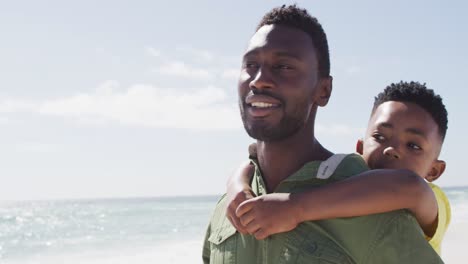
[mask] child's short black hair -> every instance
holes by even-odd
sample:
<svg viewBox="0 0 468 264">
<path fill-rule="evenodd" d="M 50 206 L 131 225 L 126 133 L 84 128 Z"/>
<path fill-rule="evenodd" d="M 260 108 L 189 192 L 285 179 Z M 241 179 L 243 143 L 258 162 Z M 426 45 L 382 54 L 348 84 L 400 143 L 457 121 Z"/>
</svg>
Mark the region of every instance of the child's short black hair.
<svg viewBox="0 0 468 264">
<path fill-rule="evenodd" d="M 374 105 L 372 111 L 373 114 L 378 106 L 387 101 L 392 101 L 407 102 L 417 104 L 430 114 L 438 126 L 440 135 L 443 141 L 444 140 L 448 126 L 448 114 L 440 96 L 435 94 L 432 89 L 427 89 L 426 85 L 421 83 L 412 81 L 410 82 L 405 82 L 401 81 L 398 83 L 393 83 L 386 87 L 384 91 L 378 94 L 375 98 Z"/>
<path fill-rule="evenodd" d="M 330 74 L 330 65 L 328 41 L 325 33 L 321 25 L 316 18 L 309 14 L 306 9 L 301 9 L 294 4 L 288 6 L 284 5 L 273 9 L 266 14 L 264 16 L 258 25 L 256 31 L 265 25 L 282 25 L 292 27 L 303 31 L 310 36 L 318 57 L 319 77 L 328 77 Z"/>
</svg>

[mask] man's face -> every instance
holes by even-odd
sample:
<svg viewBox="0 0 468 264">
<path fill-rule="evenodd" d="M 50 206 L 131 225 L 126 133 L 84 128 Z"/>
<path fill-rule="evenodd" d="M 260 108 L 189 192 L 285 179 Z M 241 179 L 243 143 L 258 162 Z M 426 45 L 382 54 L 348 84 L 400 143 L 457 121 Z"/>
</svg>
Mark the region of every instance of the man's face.
<svg viewBox="0 0 468 264">
<path fill-rule="evenodd" d="M 316 87 L 319 82 L 318 77 L 318 61 L 311 38 L 304 32 L 294 28 L 278 25 L 267 25 L 260 28 L 251 39 L 244 55 L 238 86 L 240 110 L 245 129 L 250 136 L 261 141 L 274 141 L 286 138 L 294 134 L 302 128 L 309 118 L 315 103 Z"/>
<path fill-rule="evenodd" d="M 439 134 L 437 125 L 429 113 L 415 103 L 409 103 L 392 101 L 388 101 L 380 105 L 375 111 L 370 119 L 363 144 L 362 154 L 371 169 L 409 169 L 424 178 L 430 174 L 437 159 L 442 144 L 442 140 Z"/>
</svg>

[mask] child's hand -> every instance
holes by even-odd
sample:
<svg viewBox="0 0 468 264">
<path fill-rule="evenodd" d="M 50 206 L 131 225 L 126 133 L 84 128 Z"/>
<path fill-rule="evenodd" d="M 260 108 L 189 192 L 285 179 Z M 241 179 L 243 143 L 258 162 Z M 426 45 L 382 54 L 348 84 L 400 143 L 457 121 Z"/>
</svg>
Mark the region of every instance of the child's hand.
<svg viewBox="0 0 468 264">
<path fill-rule="evenodd" d="M 271 194 L 263 195 L 246 201 L 239 205 L 235 215 L 240 218 L 240 222 L 247 232 L 253 235 L 258 239 L 264 239 L 273 234 L 290 231 L 298 225 L 299 221 L 299 212 L 296 208 L 290 198 L 290 193 L 273 193 Z"/>
<path fill-rule="evenodd" d="M 228 186 L 227 199 L 228 207 L 227 205 L 226 215 L 231 223 L 240 233 L 244 234 L 248 233 L 244 226 L 241 224 L 240 219 L 236 215 L 236 211 L 239 205 L 245 201 L 255 197 L 254 194 L 249 186 L 235 185 L 232 184 Z"/>
<path fill-rule="evenodd" d="M 240 233 L 244 234 L 248 233 L 242 225 L 241 226 L 240 220 L 235 213 L 239 205 L 243 202 L 256 196 L 255 195 L 252 190 L 250 186 L 250 180 L 254 172 L 254 167 L 249 161 L 245 161 L 238 169 L 230 178 L 227 185 L 227 206 L 226 215 L 231 223 Z"/>
</svg>

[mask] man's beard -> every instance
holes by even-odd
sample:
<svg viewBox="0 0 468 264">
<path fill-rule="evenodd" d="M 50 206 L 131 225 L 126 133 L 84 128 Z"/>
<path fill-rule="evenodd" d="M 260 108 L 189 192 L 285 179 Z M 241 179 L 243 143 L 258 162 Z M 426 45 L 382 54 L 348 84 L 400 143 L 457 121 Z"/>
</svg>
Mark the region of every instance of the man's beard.
<svg viewBox="0 0 468 264">
<path fill-rule="evenodd" d="M 244 104 L 240 106 L 241 115 L 244 127 L 249 136 L 260 141 L 269 142 L 280 141 L 292 136 L 298 132 L 305 124 L 309 117 L 309 110 L 304 101 L 296 105 L 291 114 L 286 114 L 283 107 L 284 114 L 279 123 L 274 125 L 270 124 L 266 121 L 260 120 L 251 121 L 250 124 L 247 122 L 246 109 L 247 105 Z"/>
</svg>

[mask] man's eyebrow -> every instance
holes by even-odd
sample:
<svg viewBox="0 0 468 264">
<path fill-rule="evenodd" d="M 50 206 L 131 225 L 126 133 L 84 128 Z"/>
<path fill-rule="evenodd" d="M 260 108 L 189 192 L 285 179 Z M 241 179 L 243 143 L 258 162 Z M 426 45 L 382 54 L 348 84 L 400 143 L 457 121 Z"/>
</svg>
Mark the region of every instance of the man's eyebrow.
<svg viewBox="0 0 468 264">
<path fill-rule="evenodd" d="M 260 53 L 259 52 L 257 49 L 253 49 L 255 50 L 252 50 L 248 52 L 243 55 L 243 59 L 254 56 L 256 56 Z"/>
<path fill-rule="evenodd" d="M 301 56 L 298 55 L 290 52 L 282 51 L 274 51 L 273 54 L 275 57 L 282 58 L 287 58 L 297 60 L 299 61 L 302 60 Z M 256 56 L 261 52 L 259 50 L 255 49 L 244 54 L 243 59 Z"/>
<path fill-rule="evenodd" d="M 393 125 L 391 123 L 383 122 L 381 124 L 380 122 L 377 126 L 377 128 L 393 128 Z"/>
<path fill-rule="evenodd" d="M 281 57 L 290 58 L 297 60 L 302 60 L 301 57 L 295 54 L 289 52 L 279 51 L 277 52 L 276 52 L 273 54 L 277 57 Z"/>
</svg>

